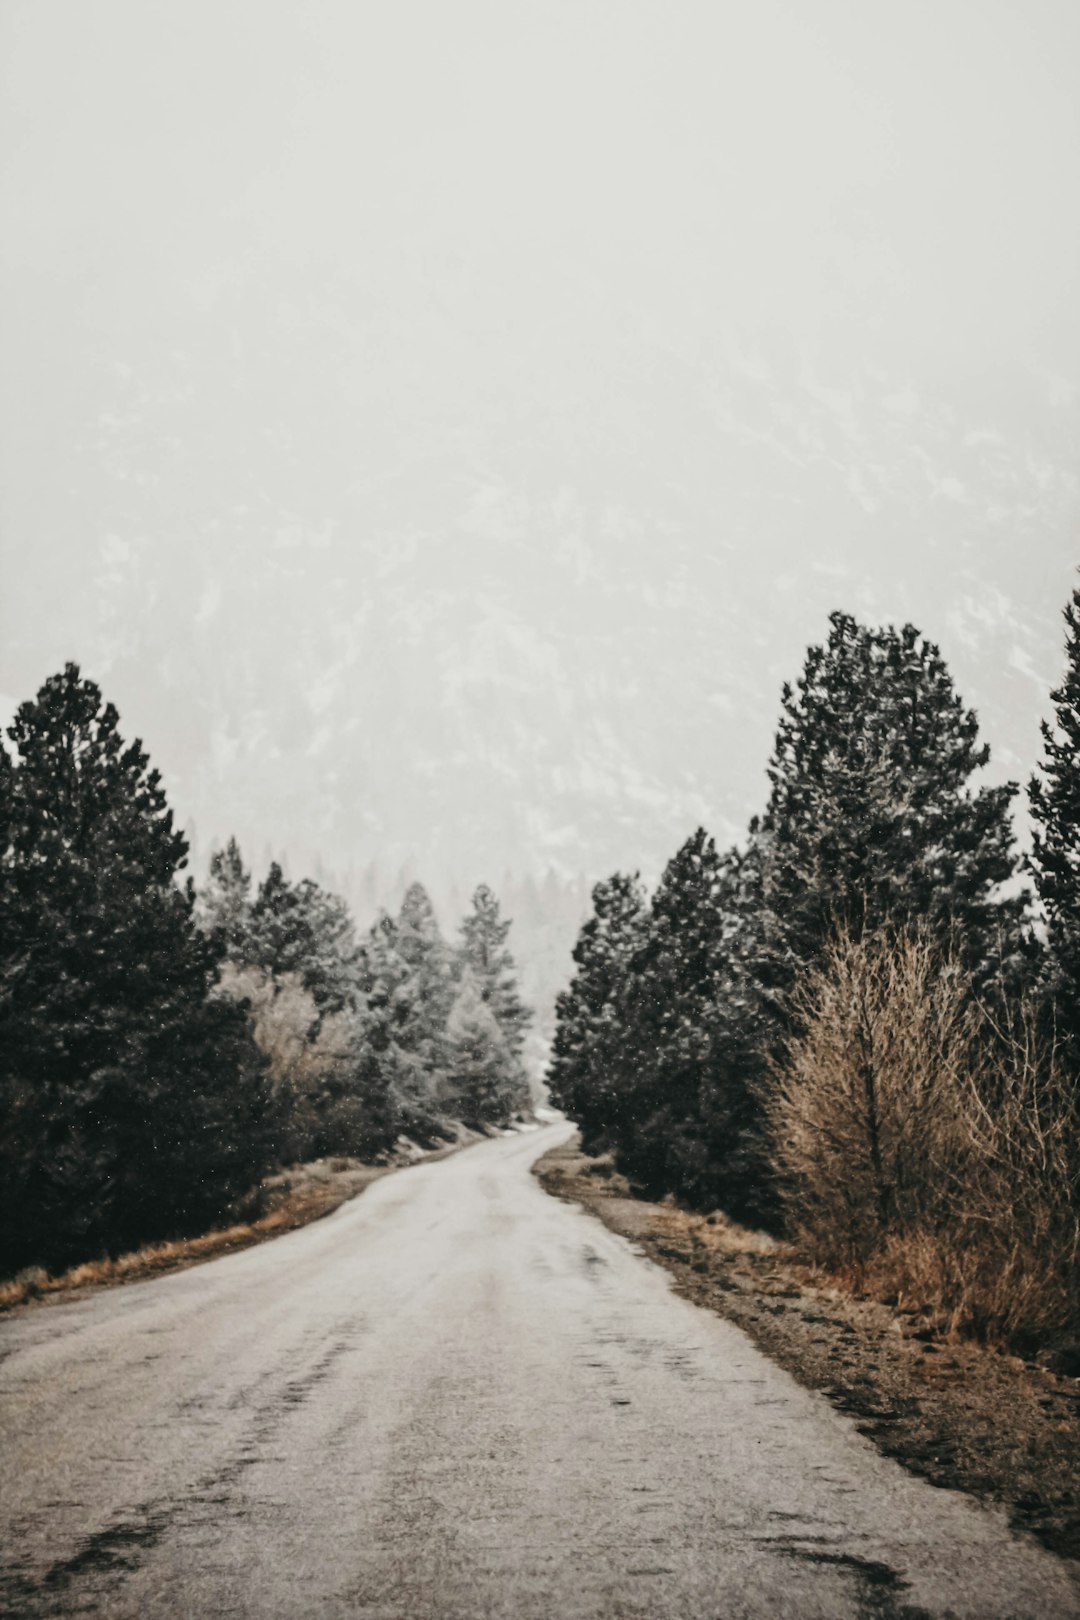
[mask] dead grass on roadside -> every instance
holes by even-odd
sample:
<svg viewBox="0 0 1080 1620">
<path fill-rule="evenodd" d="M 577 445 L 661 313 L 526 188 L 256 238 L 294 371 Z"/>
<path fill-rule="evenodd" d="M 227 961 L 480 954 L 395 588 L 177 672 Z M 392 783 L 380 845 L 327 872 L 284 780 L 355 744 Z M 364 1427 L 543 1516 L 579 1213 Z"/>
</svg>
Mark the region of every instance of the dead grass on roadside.
<svg viewBox="0 0 1080 1620">
<path fill-rule="evenodd" d="M 701 1216 L 673 1206 L 659 1218 L 659 1224 L 673 1236 L 683 1238 L 717 1255 L 730 1258 L 745 1256 L 791 1260 L 796 1258 L 794 1249 L 763 1231 L 747 1229 L 720 1213 Z"/>
<path fill-rule="evenodd" d="M 797 1264 L 799 1257 L 791 1246 L 761 1230 L 747 1229 L 719 1211 L 706 1215 L 685 1210 L 669 1198 L 658 1205 L 642 1201 L 615 1166 L 611 1155 L 590 1156 L 582 1152 L 576 1138 L 544 1154 L 533 1170 L 548 1192 L 597 1211 L 617 1207 L 619 1228 L 631 1237 L 647 1239 L 663 1256 L 667 1244 L 672 1255 L 691 1257 L 702 1265 L 712 1259 L 767 1267 L 780 1263 Z"/>
</svg>

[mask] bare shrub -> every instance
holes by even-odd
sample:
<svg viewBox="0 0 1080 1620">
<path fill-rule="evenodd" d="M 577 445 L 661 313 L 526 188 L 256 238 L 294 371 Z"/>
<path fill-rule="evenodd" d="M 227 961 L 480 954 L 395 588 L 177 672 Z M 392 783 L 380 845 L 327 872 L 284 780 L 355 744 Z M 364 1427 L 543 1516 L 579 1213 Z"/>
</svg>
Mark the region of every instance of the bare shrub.
<svg viewBox="0 0 1080 1620">
<path fill-rule="evenodd" d="M 360 1138 L 360 1119 L 339 1119 L 335 1116 L 348 1111 L 351 1098 L 343 1095 L 342 1077 L 347 1075 L 355 1059 L 355 1023 L 348 1011 L 322 1016 L 313 997 L 296 972 L 275 977 L 259 968 L 227 965 L 221 977 L 221 992 L 233 999 L 247 1001 L 254 1040 L 268 1061 L 269 1076 L 282 1127 L 281 1153 L 284 1160 L 300 1160 L 324 1149 L 328 1138 Z M 359 1114 L 359 1104 L 354 1102 L 353 1112 Z"/>
<path fill-rule="evenodd" d="M 963 1097 L 968 1149 L 964 1177 L 955 1179 L 950 1189 L 950 1234 L 955 1283 L 947 1298 L 957 1324 L 986 1336 L 1001 1336 L 1022 1344 L 1034 1344 L 1062 1332 L 1080 1332 L 1080 1082 L 1056 1040 L 1041 1030 L 1037 1007 L 1028 999 L 999 1016 L 984 1009 L 984 1057 L 970 1077 Z"/>
<path fill-rule="evenodd" d="M 799 1031 L 772 1070 L 767 1115 L 788 1228 L 809 1257 L 857 1285 L 938 1312 L 943 1326 L 1028 1346 L 1079 1327 L 1080 1191 L 1078 1180 L 1080 1089 L 1053 1040 L 1041 1033 L 1035 1005 L 1023 1002 L 1001 1015 L 977 1004 L 955 959 L 922 930 L 856 939 L 842 931 L 791 1000 Z"/>
<path fill-rule="evenodd" d="M 942 959 L 929 935 L 880 936 L 859 940 L 842 930 L 790 1000 L 801 1031 L 772 1070 L 767 1110 L 780 1189 L 790 1226 L 816 1260 L 831 1266 L 859 1267 L 878 1249 L 886 1233 L 914 1229 L 935 1213 L 964 1145 L 958 1103 L 975 1047 L 975 1024 L 967 983 L 953 962 Z"/>
</svg>

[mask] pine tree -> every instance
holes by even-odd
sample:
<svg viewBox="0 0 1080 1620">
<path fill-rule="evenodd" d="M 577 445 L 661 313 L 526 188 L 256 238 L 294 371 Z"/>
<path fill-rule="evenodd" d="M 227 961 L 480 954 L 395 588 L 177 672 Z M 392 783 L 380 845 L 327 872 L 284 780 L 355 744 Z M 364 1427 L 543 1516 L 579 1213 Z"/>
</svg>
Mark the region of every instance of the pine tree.
<svg viewBox="0 0 1080 1620">
<path fill-rule="evenodd" d="M 284 1147 L 293 1158 L 335 1153 L 365 1154 L 384 1150 L 398 1133 L 387 1107 L 388 1083 L 368 1046 L 363 963 L 350 912 L 345 902 L 308 878 L 291 884 L 278 863 L 272 863 L 253 904 L 245 904 L 249 882 L 234 840 L 211 864 L 210 878 L 200 900 L 204 928 L 222 927 L 231 963 L 224 979 L 230 994 L 247 1006 L 256 1040 L 268 1058 Z"/>
<path fill-rule="evenodd" d="M 720 870 L 713 840 L 700 828 L 670 860 L 651 903 L 640 943 L 626 965 L 626 989 L 622 996 L 622 1099 L 614 1134 L 620 1167 L 652 1191 L 675 1189 L 683 1178 L 671 1162 L 672 1150 L 688 1136 L 697 1143 L 697 1158 L 703 1156 L 698 1103 L 702 1066 L 708 1047 L 708 1033 L 702 1013 L 711 990 L 715 937 L 719 927 L 718 905 Z"/>
<path fill-rule="evenodd" d="M 350 1150 L 365 1158 L 377 1157 L 389 1151 L 400 1134 L 406 1131 L 407 1123 L 399 1106 L 393 1063 L 387 1060 L 387 1044 L 379 1042 L 379 1025 L 373 1020 L 357 1024 L 353 1058 L 350 1071 L 350 1088 L 359 1111 L 358 1145 Z"/>
<path fill-rule="evenodd" d="M 187 859 L 185 841 L 175 828 L 160 781 L 139 741 L 123 743 L 117 712 L 71 663 L 19 709 L 9 732 L 16 754 L 0 771 L 4 829 L 0 861 L 0 1265 L 51 1264 L 205 1225 L 260 1176 L 269 1156 L 261 1066 L 239 1010 L 214 996 L 218 949 L 193 926 L 194 891 L 173 881 Z"/>
<path fill-rule="evenodd" d="M 1031 864 L 1038 894 L 1046 914 L 1051 996 L 1059 1032 L 1073 1044 L 1080 1044 L 1080 589 L 1076 589 L 1065 610 L 1067 667 L 1063 683 L 1050 694 L 1055 710 L 1054 725 L 1042 721 L 1044 756 L 1040 775 L 1033 775 L 1029 787 L 1030 810 L 1035 824 Z"/>
<path fill-rule="evenodd" d="M 453 991 L 444 946 L 426 894 L 421 890 L 411 898 L 404 942 L 401 920 L 384 915 L 370 929 L 362 954 L 362 992 L 364 1000 L 364 1038 L 373 1056 L 366 1072 L 372 1090 L 382 1094 L 384 1115 L 394 1121 L 394 1135 L 403 1133 L 426 1146 L 449 1134 L 440 1099 L 444 1088 L 447 1058 L 446 1020 Z"/>
<path fill-rule="evenodd" d="M 246 962 L 249 951 L 251 873 L 245 868 L 236 838 L 231 836 L 224 849 L 214 851 L 211 857 L 208 878 L 198 896 L 196 914 L 200 924 L 208 933 L 219 929 L 226 954 L 233 962 Z"/>
<path fill-rule="evenodd" d="M 396 920 L 395 949 L 409 976 L 409 1003 L 411 1007 L 407 1043 L 426 1058 L 433 1071 L 443 1067 L 446 1024 L 456 991 L 454 957 L 443 938 L 431 901 L 423 885 L 417 881 L 411 883 L 406 891 Z"/>
<path fill-rule="evenodd" d="M 699 1105 L 717 1203 L 736 1218 L 767 1227 L 776 1220 L 777 1208 L 763 1111 L 762 1056 L 775 1032 L 775 1009 L 760 977 L 759 910 L 761 889 L 760 848 L 752 836 L 745 849 L 732 849 L 722 857 L 719 902 L 722 924 L 714 956 L 713 999 L 703 1012 L 709 1033 L 709 1051 L 703 1074 Z"/>
<path fill-rule="evenodd" d="M 626 1000 L 633 990 L 628 967 L 643 938 L 646 919 L 644 892 L 637 877 L 617 873 L 593 888 L 593 914 L 583 925 L 572 955 L 577 968 L 569 987 L 557 996 L 556 1025 L 548 1083 L 552 1100 L 578 1123 L 587 1150 L 607 1145 L 618 1139 L 628 1106 L 623 1014 Z"/>
<path fill-rule="evenodd" d="M 516 963 L 507 943 L 512 921 L 501 917 L 499 901 L 487 885 L 480 884 L 472 896 L 472 910 L 462 922 L 461 959 L 473 978 L 480 998 L 495 1018 L 510 1056 L 519 1067 L 526 1031 L 533 1016 L 522 1000 L 518 988 Z"/>
<path fill-rule="evenodd" d="M 477 1129 L 505 1123 L 522 1104 L 522 1078 L 504 1031 L 489 1000 L 485 999 L 482 986 L 467 966 L 448 1021 L 449 1060 L 448 1065 L 449 1098 L 452 1110 L 465 1124 Z"/>
<path fill-rule="evenodd" d="M 783 989 L 840 924 L 857 938 L 882 926 L 921 918 L 955 940 L 980 989 L 1023 970 L 1025 895 L 1003 898 L 1000 890 L 1017 872 L 1009 810 L 1017 786 L 973 786 L 973 777 L 988 761 L 989 749 L 978 742 L 977 716 L 964 708 L 937 648 L 912 627 L 867 629 L 845 614 L 833 613 L 827 644 L 810 649 L 797 691 L 784 687 L 782 716 L 768 773 L 772 786 L 767 812 L 755 834 L 760 858 L 761 973 L 764 985 Z"/>
<path fill-rule="evenodd" d="M 739 941 L 744 860 L 735 852 L 720 857 L 711 838 L 700 828 L 670 860 L 652 901 L 643 940 L 627 965 L 629 993 L 623 995 L 623 1097 L 613 1132 L 620 1168 L 653 1191 L 674 1191 L 696 1205 L 721 1204 L 732 1213 L 760 1215 L 766 1202 L 763 1172 L 753 1138 L 756 1110 L 739 1002 Z"/>
<path fill-rule="evenodd" d="M 355 1003 L 358 955 L 352 919 L 345 902 L 323 890 L 309 878 L 290 884 L 278 862 L 272 862 L 237 941 L 240 963 L 259 967 L 279 981 L 292 972 L 298 975 L 322 1012 L 336 1012 Z"/>
</svg>

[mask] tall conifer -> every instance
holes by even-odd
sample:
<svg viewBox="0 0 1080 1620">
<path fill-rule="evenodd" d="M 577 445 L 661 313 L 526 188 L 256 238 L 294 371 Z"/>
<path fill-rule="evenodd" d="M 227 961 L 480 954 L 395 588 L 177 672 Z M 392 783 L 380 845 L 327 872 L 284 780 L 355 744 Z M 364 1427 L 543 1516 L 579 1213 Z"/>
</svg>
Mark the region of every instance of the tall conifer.
<svg viewBox="0 0 1080 1620">
<path fill-rule="evenodd" d="M 628 965 L 629 993 L 624 996 L 622 1084 L 624 1095 L 616 1130 L 619 1163 L 631 1176 L 652 1188 L 674 1190 L 696 1204 L 721 1204 L 734 1213 L 762 1213 L 765 1203 L 761 1172 L 752 1136 L 756 1113 L 740 957 L 745 861 L 736 851 L 720 856 L 711 837 L 700 828 L 670 860 L 653 898 L 643 939 Z"/>
<path fill-rule="evenodd" d="M 251 905 L 251 874 L 245 867 L 236 838 L 231 836 L 225 847 L 211 854 L 208 878 L 198 895 L 196 913 L 199 923 L 208 931 L 219 930 L 228 957 L 235 962 L 247 961 Z"/>
<path fill-rule="evenodd" d="M 507 943 L 512 921 L 501 916 L 499 900 L 486 884 L 480 884 L 472 896 L 472 908 L 462 922 L 461 959 L 471 973 L 481 1000 L 490 1010 L 496 1020 L 510 1054 L 519 1061 L 531 1014 L 519 994 L 516 963 Z"/>
<path fill-rule="evenodd" d="M 1050 977 L 1059 1026 L 1072 1042 L 1080 1045 L 1080 589 L 1076 590 L 1064 613 L 1066 628 L 1066 669 L 1063 683 L 1050 694 L 1055 711 L 1053 724 L 1042 721 L 1044 759 L 1039 774 L 1033 775 L 1029 787 L 1030 805 L 1035 826 L 1031 862 L 1039 897 L 1045 910 L 1050 956 Z"/>
<path fill-rule="evenodd" d="M 141 743 L 124 744 L 116 711 L 71 663 L 19 709 L 9 732 L 16 755 L 3 769 L 6 833 L 0 855 L 0 1097 L 1 1262 L 21 1257 L 48 1264 L 204 1225 L 258 1178 L 268 1158 L 261 1069 L 240 1010 L 213 996 L 218 951 L 193 923 L 193 891 L 174 882 L 187 851 Z"/>
<path fill-rule="evenodd" d="M 475 1128 L 506 1123 L 516 1109 L 523 1105 L 525 1089 L 519 1063 L 511 1051 L 504 1030 L 471 969 L 467 966 L 448 1021 L 449 1059 L 448 1072 L 449 1100 L 452 1112 L 466 1124 Z"/>
<path fill-rule="evenodd" d="M 569 987 L 557 996 L 557 1017 L 548 1082 L 552 1100 L 579 1124 L 586 1148 L 612 1144 L 617 1139 L 627 1105 L 625 1082 L 624 1004 L 634 987 L 629 965 L 645 934 L 645 896 L 638 876 L 616 873 L 593 888 L 593 914 L 583 925 L 573 952 L 576 969 Z"/>
<path fill-rule="evenodd" d="M 760 847 L 762 980 L 784 988 L 840 922 L 857 936 L 888 923 L 925 919 L 944 934 L 951 933 L 981 988 L 1022 965 L 1024 895 L 1003 896 L 1001 889 L 1017 872 L 1009 810 L 1016 785 L 988 786 L 974 780 L 989 758 L 973 711 L 964 708 L 939 651 L 912 627 L 868 629 L 843 613 L 832 614 L 827 644 L 811 648 L 797 689 L 783 688 L 783 710 L 769 771 L 772 794 L 756 836 Z"/>
</svg>

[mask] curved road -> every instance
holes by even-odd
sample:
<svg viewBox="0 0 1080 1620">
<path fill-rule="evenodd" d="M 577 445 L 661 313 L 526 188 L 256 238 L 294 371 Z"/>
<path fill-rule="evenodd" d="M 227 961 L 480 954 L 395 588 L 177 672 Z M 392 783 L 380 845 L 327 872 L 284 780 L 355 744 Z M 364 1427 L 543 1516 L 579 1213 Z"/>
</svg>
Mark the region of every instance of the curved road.
<svg viewBox="0 0 1080 1620">
<path fill-rule="evenodd" d="M 697 1620 L 941 1616 L 1054 1620 L 1080 1611 L 1065 1565 L 1009 1532 L 1001 1516 L 904 1475 L 826 1404 L 772 1365 L 736 1328 L 674 1297 L 663 1274 L 586 1215 L 546 1196 L 528 1172 L 533 1158 L 569 1133 L 564 1123 L 490 1142 L 383 1179 L 324 1222 L 181 1274 L 30 1312 L 0 1327 L 0 1612 L 17 1616 L 376 1617 L 380 1620 Z"/>
</svg>

